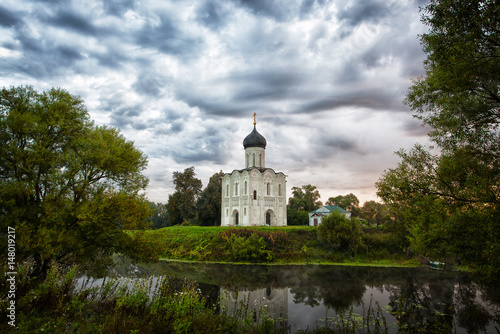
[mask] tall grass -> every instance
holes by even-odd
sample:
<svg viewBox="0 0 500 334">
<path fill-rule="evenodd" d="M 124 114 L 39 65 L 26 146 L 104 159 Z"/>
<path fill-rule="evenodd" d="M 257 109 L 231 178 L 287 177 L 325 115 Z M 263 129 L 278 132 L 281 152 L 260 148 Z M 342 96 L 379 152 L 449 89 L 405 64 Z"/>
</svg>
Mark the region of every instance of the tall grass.
<svg viewBox="0 0 500 334">
<path fill-rule="evenodd" d="M 249 263 L 349 263 L 394 264 L 402 263 L 407 264 L 408 259 L 402 249 L 398 251 L 393 245 L 394 241 L 389 234 L 372 234 L 366 237 L 366 246 L 354 257 L 345 252 L 328 250 L 318 241 L 315 227 L 292 226 L 282 227 L 210 227 L 188 226 L 176 226 L 148 232 L 157 242 L 162 258 L 198 261 Z"/>
</svg>

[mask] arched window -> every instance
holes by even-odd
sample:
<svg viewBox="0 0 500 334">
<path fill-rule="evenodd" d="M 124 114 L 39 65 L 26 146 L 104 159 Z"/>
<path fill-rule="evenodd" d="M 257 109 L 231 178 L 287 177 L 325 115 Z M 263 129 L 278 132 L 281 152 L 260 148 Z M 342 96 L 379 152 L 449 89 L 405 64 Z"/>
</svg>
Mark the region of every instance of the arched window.
<svg viewBox="0 0 500 334">
<path fill-rule="evenodd" d="M 253 165 L 251 166 L 255 166 L 255 152 L 253 155 Z"/>
<path fill-rule="evenodd" d="M 269 197 L 270 193 L 270 183 L 267 183 L 267 187 L 266 185 L 267 189 L 267 192 L 266 192 Z"/>
<path fill-rule="evenodd" d="M 229 184 L 227 184 L 226 187 L 226 196 L 229 197 Z"/>
<path fill-rule="evenodd" d="M 235 183 L 235 186 L 234 193 L 236 197 L 238 194 L 238 183 Z"/>
<path fill-rule="evenodd" d="M 262 167 L 262 154 L 259 154 L 259 167 Z"/>
<path fill-rule="evenodd" d="M 244 194 L 247 195 L 247 181 L 245 181 L 244 186 Z"/>
<path fill-rule="evenodd" d="M 253 195 L 253 199 L 256 200 L 257 198 L 257 192 L 258 191 L 254 190 Z"/>
<path fill-rule="evenodd" d="M 278 196 L 282 196 L 281 193 L 281 184 L 279 184 L 278 187 Z"/>
</svg>

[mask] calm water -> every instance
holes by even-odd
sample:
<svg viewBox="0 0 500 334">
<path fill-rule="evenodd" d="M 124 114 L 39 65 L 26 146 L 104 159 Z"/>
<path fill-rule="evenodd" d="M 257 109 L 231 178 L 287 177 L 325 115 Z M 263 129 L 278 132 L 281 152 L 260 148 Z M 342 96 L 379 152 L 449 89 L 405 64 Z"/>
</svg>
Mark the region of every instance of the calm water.
<svg viewBox="0 0 500 334">
<path fill-rule="evenodd" d="M 151 275 L 170 275 L 180 278 L 192 279 L 199 283 L 201 291 L 213 302 L 219 301 L 232 315 L 242 311 L 258 316 L 260 310 L 266 309 L 269 316 L 278 319 L 279 326 L 293 333 L 299 330 L 311 329 L 330 323 L 339 314 L 351 311 L 360 315 L 366 314 L 368 309 L 377 310 L 379 305 L 386 319 L 391 333 L 397 332 L 395 311 L 402 315 L 401 321 L 414 326 L 421 326 L 426 322 L 435 322 L 436 315 L 443 314 L 440 320 L 453 326 L 453 333 L 500 333 L 500 286 L 479 286 L 465 274 L 432 270 L 424 268 L 405 269 L 397 268 L 346 267 L 318 265 L 288 266 L 230 265 L 195 263 L 161 262 L 153 265 L 134 265 L 124 262 L 119 262 L 114 269 L 114 275 L 133 277 L 145 277 Z"/>
</svg>

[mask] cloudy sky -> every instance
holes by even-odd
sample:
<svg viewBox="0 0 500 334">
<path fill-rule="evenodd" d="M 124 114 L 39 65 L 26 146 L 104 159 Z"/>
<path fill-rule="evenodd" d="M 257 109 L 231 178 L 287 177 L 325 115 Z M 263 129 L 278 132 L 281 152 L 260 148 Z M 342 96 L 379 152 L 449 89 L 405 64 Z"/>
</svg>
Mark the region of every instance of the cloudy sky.
<svg viewBox="0 0 500 334">
<path fill-rule="evenodd" d="M 118 127 L 123 134 L 148 156 L 149 164 L 145 174 L 151 179 L 147 194 L 151 201 L 166 203 L 173 190 L 172 173 L 193 166 L 205 187 L 210 176 L 221 170 L 227 172 L 244 167 L 243 139 L 253 128 L 253 112 L 257 113 L 257 129 L 267 139 L 266 166 L 287 174 L 287 197 L 292 187 L 310 184 L 317 186 L 325 202 L 329 197 L 354 193 L 361 201 L 377 200 L 374 185 L 384 170 L 395 166 L 399 160 L 393 153 L 400 148 L 410 148 L 417 142 L 426 142 L 426 131 L 402 102 L 412 79 L 423 74 L 423 54 L 417 37 L 427 29 L 420 21 L 419 6 L 425 6 L 425 1 L 397 0 L 177 0 L 166 1 L 100 0 L 77 1 L 65 0 L 39 1 L 3 0 L 0 5 L 0 88 L 30 84 L 40 91 L 59 86 L 83 98 L 95 123 Z"/>
</svg>

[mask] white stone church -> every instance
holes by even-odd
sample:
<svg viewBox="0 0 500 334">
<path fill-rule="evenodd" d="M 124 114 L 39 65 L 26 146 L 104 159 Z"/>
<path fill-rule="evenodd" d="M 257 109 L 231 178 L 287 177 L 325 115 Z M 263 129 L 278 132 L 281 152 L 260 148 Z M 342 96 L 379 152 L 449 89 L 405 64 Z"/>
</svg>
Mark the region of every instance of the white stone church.
<svg viewBox="0 0 500 334">
<path fill-rule="evenodd" d="M 222 179 L 222 193 L 221 226 L 287 226 L 286 190 L 286 175 L 281 172 L 275 172 L 272 168 L 265 168 L 265 149 L 267 144 L 266 140 L 256 129 L 255 113 L 254 116 L 254 129 L 243 141 L 245 152 L 245 169 L 235 170 L 231 173 L 226 173 Z"/>
</svg>

